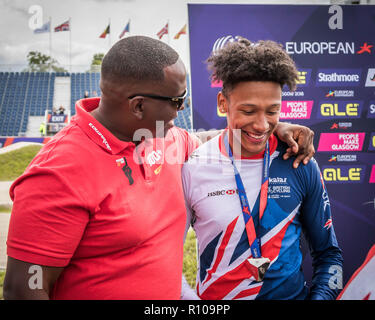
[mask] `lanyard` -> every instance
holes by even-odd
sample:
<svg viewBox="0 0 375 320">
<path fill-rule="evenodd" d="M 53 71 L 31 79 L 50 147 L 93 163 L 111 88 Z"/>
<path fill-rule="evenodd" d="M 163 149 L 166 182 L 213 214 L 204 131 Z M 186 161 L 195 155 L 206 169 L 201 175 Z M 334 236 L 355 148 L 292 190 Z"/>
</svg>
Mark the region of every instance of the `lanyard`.
<svg viewBox="0 0 375 320">
<path fill-rule="evenodd" d="M 228 155 L 231 160 L 234 170 L 237 187 L 240 200 L 248 239 L 252 255 L 255 258 L 261 258 L 261 247 L 260 238 L 257 237 L 255 229 L 254 224 L 253 218 L 251 214 L 247 196 L 240 174 L 235 164 L 232 152 L 228 142 L 228 133 L 224 137 L 224 142 L 226 150 Z M 270 160 L 269 141 L 267 141 L 263 160 L 262 181 L 260 194 L 259 217 L 259 224 L 264 212 L 267 204 L 267 198 L 269 178 L 269 164 Z"/>
</svg>

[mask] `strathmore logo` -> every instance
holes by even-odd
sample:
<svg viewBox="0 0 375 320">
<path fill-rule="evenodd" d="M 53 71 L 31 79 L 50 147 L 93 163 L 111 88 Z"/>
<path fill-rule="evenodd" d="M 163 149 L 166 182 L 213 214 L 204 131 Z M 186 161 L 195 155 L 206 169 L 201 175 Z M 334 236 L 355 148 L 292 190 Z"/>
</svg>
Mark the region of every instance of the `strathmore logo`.
<svg viewBox="0 0 375 320">
<path fill-rule="evenodd" d="M 370 101 L 369 104 L 367 118 L 375 118 L 375 101 Z"/>
<path fill-rule="evenodd" d="M 361 78 L 361 74 L 362 70 L 360 69 L 319 69 L 317 74 L 316 85 L 319 86 L 359 86 Z"/>
</svg>

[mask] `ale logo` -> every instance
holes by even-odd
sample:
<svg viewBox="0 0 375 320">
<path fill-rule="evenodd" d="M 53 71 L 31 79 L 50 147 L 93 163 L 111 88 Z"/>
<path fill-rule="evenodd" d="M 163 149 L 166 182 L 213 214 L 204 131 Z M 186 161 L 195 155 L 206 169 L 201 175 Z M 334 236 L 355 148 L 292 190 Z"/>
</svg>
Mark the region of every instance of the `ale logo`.
<svg viewBox="0 0 375 320">
<path fill-rule="evenodd" d="M 368 150 L 370 151 L 374 151 L 375 149 L 375 132 L 372 132 L 371 135 L 370 139 L 369 146 Z"/>
<path fill-rule="evenodd" d="M 362 101 L 341 101 L 333 103 L 333 102 L 322 101 L 320 104 L 320 111 L 319 118 L 360 118 L 361 114 L 363 103 Z"/>
<path fill-rule="evenodd" d="M 311 74 L 312 69 L 301 69 L 299 70 L 298 71 L 298 79 L 296 82 L 299 88 L 300 87 L 308 86 L 310 82 Z"/>
<path fill-rule="evenodd" d="M 326 167 L 323 168 L 323 178 L 326 183 L 359 183 L 362 181 L 365 171 L 365 166 L 348 166 L 342 165 L 344 166 Z"/>
<path fill-rule="evenodd" d="M 306 84 L 306 77 L 307 71 L 298 71 L 298 80 L 296 82 L 297 84 L 302 85 Z"/>
</svg>

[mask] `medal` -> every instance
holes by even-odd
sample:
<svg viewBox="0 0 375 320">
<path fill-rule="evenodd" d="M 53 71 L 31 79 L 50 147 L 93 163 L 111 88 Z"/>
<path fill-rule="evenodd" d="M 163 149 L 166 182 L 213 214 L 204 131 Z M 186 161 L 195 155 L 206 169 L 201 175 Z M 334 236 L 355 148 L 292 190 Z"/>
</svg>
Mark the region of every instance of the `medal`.
<svg viewBox="0 0 375 320">
<path fill-rule="evenodd" d="M 264 277 L 265 274 L 270 264 L 270 260 L 271 259 L 262 257 L 260 258 L 251 258 L 247 259 L 248 263 L 248 267 L 251 273 L 254 277 L 255 281 L 259 282 L 263 281 Z"/>
<path fill-rule="evenodd" d="M 239 198 L 241 203 L 242 210 L 246 231 L 252 257 L 247 260 L 247 266 L 251 274 L 255 279 L 255 281 L 259 282 L 263 281 L 265 275 L 270 265 L 270 259 L 261 255 L 261 245 L 260 240 L 257 236 L 252 215 L 250 209 L 245 189 L 239 172 L 235 164 L 228 140 L 228 134 L 224 138 L 224 143 L 228 154 L 231 160 L 234 170 L 236 183 L 237 185 Z M 269 176 L 269 168 L 270 158 L 269 143 L 267 140 L 263 161 L 262 181 L 260 194 L 259 217 L 259 224 L 265 210 L 267 203 L 267 199 Z"/>
</svg>

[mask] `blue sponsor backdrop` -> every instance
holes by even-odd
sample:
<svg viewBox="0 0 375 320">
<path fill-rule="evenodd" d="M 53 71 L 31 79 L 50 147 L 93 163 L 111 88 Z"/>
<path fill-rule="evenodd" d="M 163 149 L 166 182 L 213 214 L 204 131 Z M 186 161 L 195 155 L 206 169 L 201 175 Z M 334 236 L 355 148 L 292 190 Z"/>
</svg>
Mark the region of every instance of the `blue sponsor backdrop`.
<svg viewBox="0 0 375 320">
<path fill-rule="evenodd" d="M 344 255 L 344 284 L 361 264 L 370 248 L 375 242 L 375 139 L 374 135 L 375 117 L 375 6 L 283 5 L 212 5 L 188 4 L 193 118 L 194 129 L 226 128 L 226 118 L 217 111 L 216 97 L 221 85 L 210 81 L 205 62 L 213 50 L 218 49 L 238 36 L 243 36 L 253 41 L 262 40 L 273 40 L 281 43 L 296 62 L 300 73 L 299 85 L 296 92 L 283 91 L 283 114 L 287 116 L 282 120 L 309 126 L 315 133 L 316 158 L 320 166 L 330 197 L 335 230 Z M 311 276 L 311 259 L 307 253 L 304 262 L 304 271 L 309 283 Z M 324 141 L 319 141 L 323 132 Z"/>
</svg>

